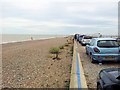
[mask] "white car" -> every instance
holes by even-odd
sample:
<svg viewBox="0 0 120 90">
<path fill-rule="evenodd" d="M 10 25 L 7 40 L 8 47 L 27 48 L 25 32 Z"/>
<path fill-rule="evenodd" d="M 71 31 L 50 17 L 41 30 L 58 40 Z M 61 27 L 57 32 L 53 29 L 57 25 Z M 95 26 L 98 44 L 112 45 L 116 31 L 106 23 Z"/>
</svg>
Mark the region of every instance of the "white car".
<svg viewBox="0 0 120 90">
<path fill-rule="evenodd" d="M 84 45 L 86 45 L 91 42 L 92 36 L 83 36 L 81 40 L 81 44 Z"/>
</svg>

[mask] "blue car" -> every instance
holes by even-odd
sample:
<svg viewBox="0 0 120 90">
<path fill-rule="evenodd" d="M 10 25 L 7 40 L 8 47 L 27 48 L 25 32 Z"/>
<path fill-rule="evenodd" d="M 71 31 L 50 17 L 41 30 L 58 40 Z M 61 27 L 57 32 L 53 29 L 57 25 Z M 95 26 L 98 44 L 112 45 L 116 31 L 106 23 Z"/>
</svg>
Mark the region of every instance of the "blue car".
<svg viewBox="0 0 120 90">
<path fill-rule="evenodd" d="M 120 61 L 120 47 L 116 39 L 110 38 L 93 38 L 89 44 L 87 45 L 86 46 L 86 54 L 90 56 L 90 59 L 92 63 L 97 62 L 102 63 L 104 61 Z"/>
</svg>

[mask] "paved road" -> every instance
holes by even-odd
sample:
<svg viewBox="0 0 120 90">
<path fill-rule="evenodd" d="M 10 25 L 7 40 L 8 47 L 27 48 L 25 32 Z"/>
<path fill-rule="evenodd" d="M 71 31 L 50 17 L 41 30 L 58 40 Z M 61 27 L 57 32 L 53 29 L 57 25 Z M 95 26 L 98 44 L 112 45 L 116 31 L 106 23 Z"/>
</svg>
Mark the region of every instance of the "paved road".
<svg viewBox="0 0 120 90">
<path fill-rule="evenodd" d="M 96 84 L 97 78 L 99 71 L 106 68 L 115 67 L 117 68 L 120 67 L 120 63 L 110 62 L 105 63 L 101 65 L 100 65 L 96 63 L 97 64 L 92 64 L 90 61 L 90 60 L 89 56 L 86 55 L 85 50 L 85 46 L 82 46 L 78 43 L 77 42 L 78 51 L 80 55 L 81 60 L 83 65 L 83 70 L 84 68 L 85 75 L 87 82 L 88 87 L 91 88 L 96 88 Z"/>
</svg>

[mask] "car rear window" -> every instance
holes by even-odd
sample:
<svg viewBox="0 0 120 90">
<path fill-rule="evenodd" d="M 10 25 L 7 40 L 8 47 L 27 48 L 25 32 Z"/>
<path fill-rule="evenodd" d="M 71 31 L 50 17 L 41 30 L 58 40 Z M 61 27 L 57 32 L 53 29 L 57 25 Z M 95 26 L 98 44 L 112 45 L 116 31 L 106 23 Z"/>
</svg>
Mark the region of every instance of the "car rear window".
<svg viewBox="0 0 120 90">
<path fill-rule="evenodd" d="M 84 39 L 91 39 L 93 38 L 89 36 L 85 36 Z"/>
<path fill-rule="evenodd" d="M 119 45 L 117 41 L 118 40 L 100 40 L 97 42 L 97 46 L 100 47 L 118 47 Z"/>
</svg>

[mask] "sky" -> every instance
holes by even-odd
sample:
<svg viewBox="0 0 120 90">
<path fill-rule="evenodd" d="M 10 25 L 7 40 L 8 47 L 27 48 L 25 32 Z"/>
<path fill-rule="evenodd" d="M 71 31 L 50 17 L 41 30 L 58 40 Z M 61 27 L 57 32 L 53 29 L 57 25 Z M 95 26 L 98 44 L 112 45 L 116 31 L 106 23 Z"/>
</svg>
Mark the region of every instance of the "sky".
<svg viewBox="0 0 120 90">
<path fill-rule="evenodd" d="M 107 35 L 109 34 L 112 35 L 117 35 L 118 33 L 118 0 L 0 0 L 0 7 L 2 7 L 0 11 L 1 12 L 0 19 L 0 29 L 3 31 L 0 33 L 5 34 L 57 34 L 65 34 L 63 35 L 69 34 L 73 34 L 77 33 L 84 34 L 92 34 L 99 33 Z"/>
</svg>

